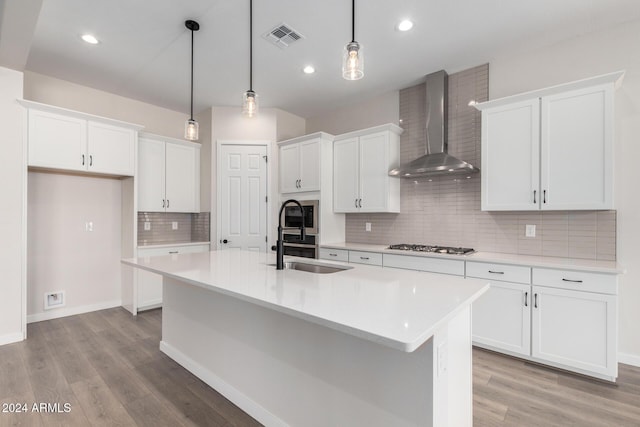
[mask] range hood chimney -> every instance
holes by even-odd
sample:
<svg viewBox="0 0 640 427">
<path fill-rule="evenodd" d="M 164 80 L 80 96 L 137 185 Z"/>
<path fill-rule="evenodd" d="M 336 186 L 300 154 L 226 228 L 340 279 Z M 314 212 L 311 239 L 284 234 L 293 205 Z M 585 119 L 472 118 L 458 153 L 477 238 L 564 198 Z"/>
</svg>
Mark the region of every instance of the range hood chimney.
<svg viewBox="0 0 640 427">
<path fill-rule="evenodd" d="M 426 144 L 425 155 L 390 171 L 388 175 L 406 178 L 412 178 L 428 176 L 463 174 L 478 173 L 479 169 L 464 161 L 447 154 L 448 145 L 447 138 L 448 90 L 448 74 L 442 70 L 426 76 Z"/>
</svg>

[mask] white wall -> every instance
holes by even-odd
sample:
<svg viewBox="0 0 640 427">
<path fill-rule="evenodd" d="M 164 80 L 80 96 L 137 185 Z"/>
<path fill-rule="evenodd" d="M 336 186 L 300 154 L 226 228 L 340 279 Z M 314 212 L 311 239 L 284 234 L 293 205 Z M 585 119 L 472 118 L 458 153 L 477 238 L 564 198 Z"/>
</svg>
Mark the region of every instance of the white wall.
<svg viewBox="0 0 640 427">
<path fill-rule="evenodd" d="M 636 165 L 640 157 L 640 145 L 638 141 L 640 134 L 640 57 L 637 53 L 640 30 L 640 22 L 636 21 L 607 30 L 581 36 L 547 48 L 494 58 L 490 62 L 490 99 L 619 70 L 627 70 L 621 89 L 616 92 L 615 109 L 615 162 L 615 196 L 617 215 L 617 256 L 619 263 L 627 269 L 627 274 L 620 276 L 619 350 L 622 362 L 633 363 L 640 366 L 640 264 L 640 246 L 637 241 L 640 234 L 640 199 L 636 185 L 640 180 L 640 168 Z"/>
<path fill-rule="evenodd" d="M 22 127 L 22 110 L 16 100 L 22 98 L 23 84 L 23 73 L 0 67 L 0 182 L 2 182 L 2 196 L 3 204 L 0 216 L 0 234 L 2 241 L 0 248 L 0 315 L 0 345 L 23 340 L 23 300 L 22 295 L 24 279 L 24 266 L 25 258 L 23 241 L 24 183 L 26 176 L 26 169 L 23 158 Z"/>
<path fill-rule="evenodd" d="M 28 302 L 27 313 L 29 322 L 94 310 L 120 305 L 121 213 L 121 181 L 115 179 L 48 173 L 28 172 L 28 251 L 27 294 Z M 44 293 L 65 290 L 66 306 L 44 311 Z M 93 232 L 86 231 L 84 224 L 89 221 L 93 222 Z"/>
<path fill-rule="evenodd" d="M 352 131 L 371 127 L 388 123 L 398 124 L 399 116 L 399 91 L 392 91 L 367 100 L 362 101 L 355 104 L 335 109 L 327 113 L 307 119 L 306 133 L 312 133 L 321 131 L 336 135 Z"/>
</svg>

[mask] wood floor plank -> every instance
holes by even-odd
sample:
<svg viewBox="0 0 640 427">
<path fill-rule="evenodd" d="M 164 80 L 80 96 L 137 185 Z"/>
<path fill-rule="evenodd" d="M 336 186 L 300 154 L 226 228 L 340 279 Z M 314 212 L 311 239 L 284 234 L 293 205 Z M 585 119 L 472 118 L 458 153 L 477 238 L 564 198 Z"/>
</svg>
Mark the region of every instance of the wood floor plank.
<svg viewBox="0 0 640 427">
<path fill-rule="evenodd" d="M 35 400 L 34 394 L 30 391 L 23 394 L 17 394 L 4 398 L 0 398 L 0 407 L 4 408 L 4 403 L 14 405 L 9 412 L 0 412 L 0 427 L 19 426 L 38 427 L 43 426 L 43 422 L 39 412 L 32 412 L 32 405 Z M 16 407 L 19 403 L 20 406 L 19 413 Z"/>
<path fill-rule="evenodd" d="M 163 405 L 154 394 L 149 394 L 143 398 L 127 403 L 125 407 L 138 426 L 147 427 L 168 427 L 185 426 L 167 407 L 167 405 Z"/>
<path fill-rule="evenodd" d="M 241 427 L 257 427 L 262 425 L 255 420 L 222 395 L 202 381 L 198 379 L 197 381 L 187 385 L 187 388 L 217 412 L 224 415 L 230 426 Z"/>
<path fill-rule="evenodd" d="M 77 382 L 71 385 L 72 389 L 82 408 L 91 426 L 134 426 L 137 424 L 118 399 L 114 395 L 106 384 L 99 375 L 97 375 L 89 379 Z"/>
<path fill-rule="evenodd" d="M 14 396 L 21 396 L 26 395 L 32 392 L 28 377 L 28 373 L 21 355 L 20 343 L 0 346 L 0 399 L 10 398 Z"/>
</svg>

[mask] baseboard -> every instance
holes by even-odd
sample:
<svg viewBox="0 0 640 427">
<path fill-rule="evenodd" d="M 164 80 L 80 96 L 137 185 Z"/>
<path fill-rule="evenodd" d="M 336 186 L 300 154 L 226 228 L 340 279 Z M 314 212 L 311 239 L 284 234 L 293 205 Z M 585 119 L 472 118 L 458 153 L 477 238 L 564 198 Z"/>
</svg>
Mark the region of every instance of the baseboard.
<svg viewBox="0 0 640 427">
<path fill-rule="evenodd" d="M 24 336 L 22 332 L 17 332 L 19 333 L 14 333 L 0 336 L 0 346 L 17 342 L 22 341 L 24 340 Z"/>
<path fill-rule="evenodd" d="M 117 307 L 122 305 L 122 300 L 115 300 L 100 303 L 75 307 L 67 307 L 34 314 L 27 316 L 27 323 L 31 323 L 36 322 L 58 318 L 66 317 L 85 313 L 95 311 Z"/>
<path fill-rule="evenodd" d="M 289 425 L 243 393 L 223 380 L 212 372 L 185 355 L 177 349 L 164 341 L 160 341 L 160 350 L 175 361 L 232 402 L 245 412 L 261 423 L 266 426 L 280 426 L 285 427 Z"/>
<path fill-rule="evenodd" d="M 640 356 L 624 353 L 618 353 L 618 362 L 621 363 L 634 366 L 636 367 L 640 367 Z"/>
</svg>

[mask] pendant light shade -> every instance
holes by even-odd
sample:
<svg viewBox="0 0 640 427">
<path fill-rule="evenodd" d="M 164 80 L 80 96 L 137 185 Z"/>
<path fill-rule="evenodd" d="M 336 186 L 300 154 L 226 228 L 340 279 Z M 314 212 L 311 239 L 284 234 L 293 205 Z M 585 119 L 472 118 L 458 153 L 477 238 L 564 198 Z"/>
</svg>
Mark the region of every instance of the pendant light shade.
<svg viewBox="0 0 640 427">
<path fill-rule="evenodd" d="M 185 23 L 186 28 L 191 31 L 191 80 L 190 103 L 190 118 L 186 121 L 185 126 L 184 139 L 191 141 L 197 141 L 199 137 L 199 125 L 197 121 L 193 118 L 193 68 L 194 48 L 193 50 L 194 42 L 194 31 L 198 31 L 200 27 L 196 21 L 191 20 L 187 20 Z"/>
<path fill-rule="evenodd" d="M 352 41 L 346 45 L 343 52 L 342 73 L 344 79 L 349 80 L 360 80 L 364 75 L 364 65 L 363 46 L 355 40 L 355 0 L 352 0 Z"/>
<path fill-rule="evenodd" d="M 250 55 L 249 86 L 249 90 L 243 93 L 242 115 L 249 118 L 256 116 L 258 111 L 258 95 L 252 90 L 252 75 L 253 65 L 252 61 L 253 31 L 252 17 L 253 15 L 253 0 L 249 0 L 250 9 L 249 24 L 250 29 L 249 33 L 250 43 Z"/>
</svg>

